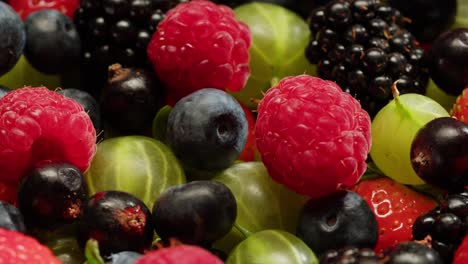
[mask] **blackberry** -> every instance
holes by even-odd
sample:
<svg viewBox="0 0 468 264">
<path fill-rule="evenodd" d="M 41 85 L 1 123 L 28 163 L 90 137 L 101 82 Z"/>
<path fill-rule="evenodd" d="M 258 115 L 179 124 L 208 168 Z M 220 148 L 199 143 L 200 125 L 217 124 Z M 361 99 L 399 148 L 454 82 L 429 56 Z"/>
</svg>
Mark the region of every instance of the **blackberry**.
<svg viewBox="0 0 468 264">
<path fill-rule="evenodd" d="M 147 46 L 160 21 L 163 20 L 167 11 L 182 2 L 186 2 L 189 0 L 160 0 L 156 1 L 150 0 L 82 0 L 80 6 L 76 11 L 74 20 L 82 42 L 82 79 L 85 82 L 83 87 L 94 95 L 104 86 L 107 79 L 107 71 L 109 66 L 115 63 L 119 63 L 125 67 L 145 67 L 150 68 L 150 63 L 147 58 L 146 51 Z M 91 82 L 86 83 L 87 79 Z"/>
<path fill-rule="evenodd" d="M 398 89 L 401 85 L 401 93 L 425 93 L 425 88 L 428 82 L 429 74 L 426 65 L 424 51 L 411 33 L 405 29 L 406 20 L 398 10 L 379 0 L 334 0 L 325 5 L 313 10 L 308 19 L 312 35 L 311 40 L 306 50 L 306 56 L 311 63 L 318 65 L 318 74 L 321 78 L 335 81 L 345 91 L 349 92 L 361 102 L 362 106 L 372 117 L 392 99 L 391 86 L 395 81 L 399 80 Z"/>
<path fill-rule="evenodd" d="M 379 263 L 379 258 L 372 249 L 368 248 L 362 248 L 362 249 L 355 247 L 344 247 L 337 250 L 336 249 L 330 250 L 323 254 L 320 259 L 320 264 L 375 264 Z"/>
<path fill-rule="evenodd" d="M 454 253 L 463 240 L 467 232 L 468 226 L 468 194 L 466 191 L 462 193 L 448 195 L 441 205 L 435 208 L 429 212 L 418 217 L 413 226 L 413 238 L 417 240 L 421 240 L 428 236 L 431 237 L 432 248 L 439 252 L 439 253 L 446 263 L 451 263 Z"/>
</svg>

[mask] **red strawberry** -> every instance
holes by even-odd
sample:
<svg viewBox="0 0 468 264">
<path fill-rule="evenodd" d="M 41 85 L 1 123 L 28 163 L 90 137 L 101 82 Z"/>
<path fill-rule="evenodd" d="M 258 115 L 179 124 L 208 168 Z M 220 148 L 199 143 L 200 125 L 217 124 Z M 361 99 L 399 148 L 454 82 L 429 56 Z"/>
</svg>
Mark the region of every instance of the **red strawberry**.
<svg viewBox="0 0 468 264">
<path fill-rule="evenodd" d="M 155 71 L 161 80 L 166 84 L 169 104 L 173 105 L 181 98 L 201 88 L 207 88 L 228 89 L 234 91 L 240 91 L 244 86 L 250 73 L 248 49 L 251 43 L 251 36 L 248 26 L 243 22 L 236 20 L 233 10 L 223 5 L 217 5 L 210 1 L 200 0 L 194 0 L 189 2 L 179 4 L 168 12 L 165 18 L 158 26 L 157 32 L 154 33 L 147 49 L 147 53 Z"/>
<path fill-rule="evenodd" d="M 455 103 L 452 108 L 450 113 L 451 115 L 459 120 L 468 124 L 468 88 L 465 88 L 460 96 L 458 96 Z"/>
<path fill-rule="evenodd" d="M 358 101 L 349 94 L 345 92 L 334 82 L 307 75 L 283 78 L 277 86 L 269 89 L 259 104 L 257 121 L 255 131 L 256 143 L 262 159 L 269 173 L 273 179 L 298 193 L 312 197 L 326 196 L 334 192 L 341 186 L 352 186 L 357 182 L 366 169 L 366 161 L 371 145 L 370 128 L 371 124 L 369 114 L 362 109 Z"/>
<path fill-rule="evenodd" d="M 18 232 L 0 228 L 0 263 L 5 264 L 61 264 L 62 262 L 52 254 L 51 250 L 38 242 L 35 238 L 28 236 Z"/>
<path fill-rule="evenodd" d="M 467 264 L 468 262 L 468 236 L 465 236 L 464 240 L 458 248 L 454 255 L 454 259 L 453 264 Z"/>
<path fill-rule="evenodd" d="M 79 103 L 58 93 L 43 87 L 34 88 L 26 87 L 8 93 L 0 99 L 0 181 L 13 184 L 17 184 L 26 171 L 41 161 L 68 162 L 74 165 L 84 172 L 89 166 L 96 149 L 96 133 L 90 118 Z"/>
<path fill-rule="evenodd" d="M 189 245 L 180 245 L 159 249 L 146 254 L 142 257 L 138 258 L 135 264 L 222 264 L 223 262 L 217 257 L 201 247 Z"/>
<path fill-rule="evenodd" d="M 12 7 L 20 16 L 24 21 L 30 13 L 41 10 L 46 9 L 55 9 L 63 13 L 73 20 L 74 13 L 80 4 L 80 0 L 10 0 L 9 3 Z"/>
<path fill-rule="evenodd" d="M 243 104 L 239 102 L 239 103 L 244 111 L 247 120 L 248 126 L 248 133 L 246 142 L 243 150 L 239 157 L 239 160 L 246 161 L 255 161 L 255 151 L 256 153 L 255 136 L 254 132 L 255 130 L 255 119 L 253 115 L 252 111 Z"/>
<path fill-rule="evenodd" d="M 386 177 L 365 180 L 354 186 L 350 189 L 363 197 L 372 209 L 379 225 L 379 238 L 375 250 L 378 253 L 385 249 L 395 245 L 400 242 L 412 240 L 412 230 L 413 224 L 417 217 L 433 209 L 438 204 L 434 200 Z"/>
</svg>

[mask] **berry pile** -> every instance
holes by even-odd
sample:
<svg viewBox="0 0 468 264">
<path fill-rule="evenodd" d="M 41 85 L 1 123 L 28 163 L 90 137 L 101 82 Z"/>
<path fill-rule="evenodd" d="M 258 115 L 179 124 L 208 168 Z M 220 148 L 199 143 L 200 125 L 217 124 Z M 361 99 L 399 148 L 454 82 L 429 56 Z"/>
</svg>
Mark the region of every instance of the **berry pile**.
<svg viewBox="0 0 468 264">
<path fill-rule="evenodd" d="M 394 81 L 398 80 L 398 87 L 401 93 L 418 93 L 423 94 L 429 78 L 428 70 L 424 63 L 424 51 L 419 45 L 415 38 L 405 27 L 405 19 L 398 10 L 380 1 L 364 0 L 335 0 L 322 7 L 315 9 L 309 18 L 311 31 L 313 35 L 306 52 L 307 57 L 311 63 L 318 64 L 318 75 L 322 78 L 335 81 L 344 90 L 350 93 L 358 99 L 372 117 L 392 99 L 391 86 Z"/>
<path fill-rule="evenodd" d="M 468 192 L 463 192 L 458 194 L 452 194 L 447 197 L 440 206 L 418 217 L 415 222 L 413 228 L 413 237 L 417 240 L 422 240 L 427 236 L 431 236 L 431 245 L 443 258 L 446 263 L 451 263 L 456 249 L 457 249 L 465 237 L 467 230 L 468 206 Z"/>
</svg>

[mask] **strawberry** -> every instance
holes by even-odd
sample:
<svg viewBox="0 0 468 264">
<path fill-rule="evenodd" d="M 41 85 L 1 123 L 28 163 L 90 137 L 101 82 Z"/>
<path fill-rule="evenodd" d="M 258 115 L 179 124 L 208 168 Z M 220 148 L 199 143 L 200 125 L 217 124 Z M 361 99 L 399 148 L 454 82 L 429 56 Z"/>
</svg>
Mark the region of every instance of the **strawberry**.
<svg viewBox="0 0 468 264">
<path fill-rule="evenodd" d="M 463 122 L 468 123 L 468 88 L 465 88 L 462 92 L 462 94 L 457 97 L 456 101 L 451 110 L 450 114 L 454 117 Z"/>
<path fill-rule="evenodd" d="M 58 264 L 62 263 L 59 259 L 54 256 L 49 248 L 41 244 L 34 238 L 15 231 L 8 230 L 0 227 L 0 263 L 5 264 Z"/>
<path fill-rule="evenodd" d="M 55 9 L 65 14 L 71 19 L 73 19 L 74 14 L 76 10 L 80 4 L 80 0 L 10 0 L 9 4 L 20 16 L 24 21 L 28 15 L 36 11 L 47 9 Z"/>
<path fill-rule="evenodd" d="M 468 263 L 468 236 L 465 236 L 465 237 L 461 245 L 460 245 L 455 253 L 454 258 L 453 264 L 464 264 Z"/>
<path fill-rule="evenodd" d="M 413 224 L 418 216 L 431 210 L 437 205 L 436 201 L 386 177 L 364 180 L 349 189 L 361 195 L 373 211 L 378 223 L 379 229 L 379 236 L 377 244 L 374 250 L 379 253 L 384 249 L 388 248 L 402 242 L 412 240 L 412 230 Z"/>
</svg>

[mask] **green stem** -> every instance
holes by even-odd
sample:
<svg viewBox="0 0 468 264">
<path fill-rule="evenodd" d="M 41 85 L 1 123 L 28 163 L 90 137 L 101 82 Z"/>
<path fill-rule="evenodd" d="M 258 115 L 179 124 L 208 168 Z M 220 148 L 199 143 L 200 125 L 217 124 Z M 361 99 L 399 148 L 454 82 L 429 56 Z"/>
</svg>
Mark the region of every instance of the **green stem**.
<svg viewBox="0 0 468 264">
<path fill-rule="evenodd" d="M 425 123 L 420 123 L 418 119 L 414 118 L 412 114 L 407 108 L 401 101 L 400 98 L 400 94 L 397 88 L 397 86 L 398 80 L 394 82 L 391 87 L 392 94 L 395 101 L 396 107 L 399 110 L 410 119 L 416 123 L 421 127 L 424 126 Z"/>
<path fill-rule="evenodd" d="M 93 239 L 89 239 L 86 244 L 85 247 L 85 256 L 88 264 L 103 264 L 105 263 L 100 254 L 98 243 L 97 241 Z"/>
<path fill-rule="evenodd" d="M 239 231 L 245 238 L 247 238 L 252 235 L 252 233 L 246 229 L 241 227 L 236 223 L 234 223 L 233 227 Z"/>
<path fill-rule="evenodd" d="M 273 77 L 270 82 L 270 87 L 274 87 L 275 86 L 279 83 L 280 79 L 277 77 Z"/>
</svg>

